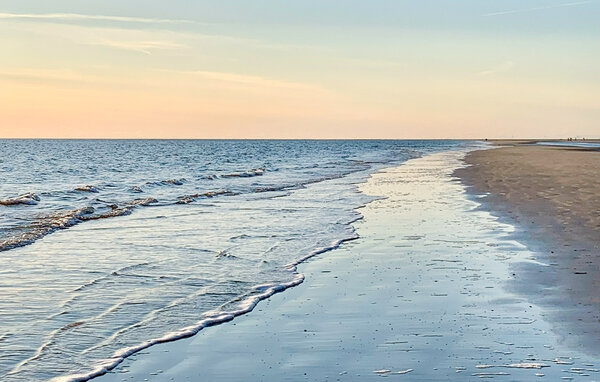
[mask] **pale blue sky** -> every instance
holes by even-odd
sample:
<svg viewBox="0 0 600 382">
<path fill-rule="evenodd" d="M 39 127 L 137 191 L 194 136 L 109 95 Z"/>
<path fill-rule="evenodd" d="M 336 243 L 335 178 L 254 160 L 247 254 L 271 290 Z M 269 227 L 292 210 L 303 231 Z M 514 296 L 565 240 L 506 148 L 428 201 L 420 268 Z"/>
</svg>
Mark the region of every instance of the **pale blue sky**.
<svg viewBox="0 0 600 382">
<path fill-rule="evenodd" d="M 582 1 L 494 1 L 474 0 L 440 1 L 358 0 L 248 1 L 132 1 L 0 0 L 0 85 L 6 89 L 0 97 L 0 136 L 139 136 L 216 137 L 483 137 L 600 135 L 600 0 Z"/>
</svg>

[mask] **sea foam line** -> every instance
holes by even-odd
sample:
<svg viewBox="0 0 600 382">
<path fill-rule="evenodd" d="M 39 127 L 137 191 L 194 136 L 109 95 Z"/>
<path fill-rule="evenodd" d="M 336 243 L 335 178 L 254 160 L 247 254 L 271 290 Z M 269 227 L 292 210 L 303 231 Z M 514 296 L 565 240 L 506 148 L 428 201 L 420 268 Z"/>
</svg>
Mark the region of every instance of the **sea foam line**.
<svg viewBox="0 0 600 382">
<path fill-rule="evenodd" d="M 131 214 L 137 207 L 160 206 L 175 204 L 189 204 L 200 198 L 211 198 L 221 196 L 236 196 L 242 194 L 249 194 L 289 190 L 303 188 L 311 184 L 341 178 L 349 174 L 365 170 L 359 169 L 353 171 L 305 181 L 273 187 L 258 187 L 246 192 L 241 193 L 227 190 L 217 190 L 177 197 L 176 200 L 162 204 L 154 197 L 139 198 L 119 204 L 109 204 L 110 210 L 97 214 L 95 208 L 90 206 L 71 210 L 63 211 L 37 219 L 28 226 L 22 227 L 25 231 L 21 233 L 7 238 L 0 242 L 0 252 L 14 249 L 30 245 L 42 238 L 57 231 L 70 228 L 80 223 L 93 220 L 123 216 Z M 23 205 L 36 205 L 41 200 L 35 193 L 28 193 L 12 199 L 0 200 L 0 205 L 6 206 Z M 164 185 L 181 185 L 187 180 L 184 178 L 155 182 L 149 182 L 145 184 Z M 255 175 L 235 175 L 236 177 L 261 176 L 265 169 L 255 169 L 244 172 Z M 97 188 L 93 186 L 85 186 L 74 189 L 80 191 L 97 192 Z M 144 192 L 140 187 L 134 186 L 132 192 Z M 228 177 L 235 176 L 230 173 Z"/>
<path fill-rule="evenodd" d="M 232 320 L 238 316 L 251 312 L 259 302 L 285 290 L 300 285 L 305 279 L 304 274 L 297 273 L 293 280 L 282 284 L 265 284 L 253 286 L 253 292 L 262 292 L 248 297 L 241 302 L 239 309 L 227 312 L 207 312 L 202 315 L 204 318 L 195 324 L 157 338 L 148 340 L 133 346 L 118 350 L 112 357 L 101 361 L 91 372 L 61 376 L 51 379 L 50 382 L 83 382 L 103 375 L 114 369 L 128 357 L 157 344 L 171 342 L 193 336 L 206 327 L 218 325 Z M 315 256 L 338 248 L 345 242 L 358 239 L 359 235 L 353 230 L 352 235 L 346 238 L 335 240 L 328 246 L 318 248 L 293 263 L 288 264 L 285 268 L 293 272 L 297 272 L 297 266 Z M 361 219 L 361 215 L 347 224 L 351 224 Z"/>
</svg>

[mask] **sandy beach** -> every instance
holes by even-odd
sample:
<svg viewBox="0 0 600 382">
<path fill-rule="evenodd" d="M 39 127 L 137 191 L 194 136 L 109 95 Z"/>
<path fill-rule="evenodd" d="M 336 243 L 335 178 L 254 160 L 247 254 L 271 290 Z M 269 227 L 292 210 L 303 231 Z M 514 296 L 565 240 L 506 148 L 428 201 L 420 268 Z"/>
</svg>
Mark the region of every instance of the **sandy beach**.
<svg viewBox="0 0 600 382">
<path fill-rule="evenodd" d="M 384 378 L 408 381 L 600 381 L 600 27 L 600 0 L 459 1 L 144 1 L 0 0 L 0 38 L 4 53 L 0 73 L 0 341 L 0 382 L 205 382 L 366 381 Z"/>
<path fill-rule="evenodd" d="M 593 149 L 531 145 L 526 142 L 505 142 L 498 142 L 501 148 L 472 152 L 465 158 L 470 167 L 458 170 L 456 174 L 468 185 L 471 192 L 485 195 L 484 207 L 518 228 L 514 235 L 540 254 L 540 259 L 547 267 L 531 265 L 514 267 L 518 282 L 514 288 L 545 309 L 547 318 L 552 322 L 554 330 L 572 347 L 581 348 L 595 356 L 600 355 L 600 300 L 597 295 L 600 290 L 599 252 L 600 248 L 600 215 L 598 211 L 600 204 L 600 178 L 600 151 Z"/>
<path fill-rule="evenodd" d="M 227 381 L 363 381 L 387 377 L 400 380 L 421 381 L 473 380 L 483 378 L 518 381 L 542 378 L 549 380 L 592 380 L 598 375 L 597 358 L 567 344 L 553 329 L 552 323 L 546 319 L 544 307 L 531 303 L 528 295 L 516 291 L 517 279 L 513 270 L 525 264 L 548 268 L 540 260 L 541 254 L 532 251 L 514 235 L 518 230 L 483 209 L 476 195 L 467 193 L 464 185 L 452 173 L 463 164 L 463 152 L 444 152 L 409 161 L 402 165 L 376 174 L 360 187 L 363 192 L 385 198 L 370 203 L 360 210 L 365 219 L 354 224 L 361 239 L 344 244 L 338 249 L 313 258 L 297 268 L 306 278 L 304 283 L 260 303 L 255 310 L 230 322 L 203 330 L 192 338 L 152 347 L 127 359 L 98 381 L 184 381 L 188 380 Z"/>
</svg>

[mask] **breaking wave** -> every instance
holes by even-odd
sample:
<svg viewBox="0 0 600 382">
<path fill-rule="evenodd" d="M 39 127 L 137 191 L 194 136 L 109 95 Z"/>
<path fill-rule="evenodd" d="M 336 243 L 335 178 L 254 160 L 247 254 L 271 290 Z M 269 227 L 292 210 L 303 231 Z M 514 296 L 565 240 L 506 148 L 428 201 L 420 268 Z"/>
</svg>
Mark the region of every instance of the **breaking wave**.
<svg viewBox="0 0 600 382">
<path fill-rule="evenodd" d="M 250 177 L 261 176 L 264 174 L 265 170 L 264 168 L 258 168 L 254 169 L 242 172 L 237 172 L 226 174 L 221 175 L 222 178 L 226 178 L 241 177 L 239 178 L 246 177 Z"/>
<path fill-rule="evenodd" d="M 17 205 L 37 205 L 40 200 L 39 196 L 34 193 L 28 193 L 17 197 L 1 200 L 0 201 L 0 205 L 8 206 Z"/>
</svg>

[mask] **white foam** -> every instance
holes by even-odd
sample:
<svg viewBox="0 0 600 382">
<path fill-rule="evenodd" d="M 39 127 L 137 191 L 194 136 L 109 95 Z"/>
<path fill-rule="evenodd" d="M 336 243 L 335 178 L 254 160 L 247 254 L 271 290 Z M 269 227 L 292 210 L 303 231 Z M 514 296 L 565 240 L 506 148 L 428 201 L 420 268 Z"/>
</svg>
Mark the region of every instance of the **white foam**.
<svg viewBox="0 0 600 382">
<path fill-rule="evenodd" d="M 529 363 L 518 363 L 499 365 L 482 364 L 476 365 L 476 368 L 480 369 L 495 368 L 499 367 L 510 368 L 534 369 L 539 369 L 543 368 L 550 367 L 550 365 L 542 363 L 539 363 L 531 362 Z"/>
<path fill-rule="evenodd" d="M 206 327 L 217 325 L 232 320 L 236 317 L 247 313 L 253 310 L 259 302 L 287 289 L 301 284 L 306 277 L 298 272 L 291 281 L 281 284 L 262 284 L 254 286 L 252 290 L 259 293 L 247 297 L 240 302 L 237 310 L 223 312 L 215 311 L 210 311 L 203 314 L 202 319 L 195 324 L 167 334 L 163 336 L 145 341 L 133 346 L 118 350 L 112 357 L 101 361 L 89 372 L 62 376 L 51 379 L 50 382 L 83 382 L 105 374 L 112 370 L 130 356 L 157 344 L 175 341 L 193 336 Z M 286 269 L 295 272 L 299 264 L 319 254 L 338 248 L 342 243 L 358 238 L 358 234 L 354 233 L 350 237 L 333 241 L 330 246 L 318 248 L 295 262 L 287 265 Z M 398 374 L 405 374 L 413 370 L 409 369 L 404 371 L 394 372 Z"/>
<path fill-rule="evenodd" d="M 21 195 L 15 198 L 11 198 L 3 200 L 0 200 L 0 205 L 10 206 L 13 205 L 33 205 L 37 204 L 40 200 L 40 198 L 34 193 L 26 193 L 28 194 Z"/>
</svg>

